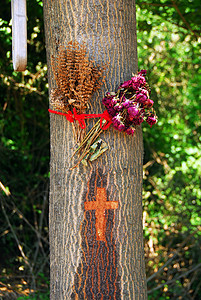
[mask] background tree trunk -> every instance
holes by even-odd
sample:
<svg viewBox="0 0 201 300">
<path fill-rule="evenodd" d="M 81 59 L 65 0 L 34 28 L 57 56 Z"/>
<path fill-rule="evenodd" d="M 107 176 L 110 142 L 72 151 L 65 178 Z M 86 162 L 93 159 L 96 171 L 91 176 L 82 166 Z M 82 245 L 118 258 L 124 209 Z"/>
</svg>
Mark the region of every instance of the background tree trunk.
<svg viewBox="0 0 201 300">
<path fill-rule="evenodd" d="M 71 171 L 71 157 L 76 143 L 72 130 L 72 125 L 63 116 L 51 115 L 50 120 L 51 133 L 50 192 L 50 207 L 49 211 L 51 288 L 51 299 L 147 299 L 146 291 L 142 224 L 142 205 L 141 201 L 142 183 L 143 146 L 141 129 L 139 127 L 134 137 L 115 131 L 111 126 L 102 136 L 110 148 L 104 155 L 87 167 L 81 166 Z M 135 5 L 133 0 L 110 1 L 106 0 L 86 0 L 80 1 L 56 0 L 44 0 L 44 12 L 46 39 L 49 85 L 50 89 L 57 86 L 52 75 L 51 56 L 57 54 L 58 44 L 66 45 L 70 41 L 85 42 L 88 50 L 89 56 L 94 58 L 97 63 L 108 64 L 108 69 L 106 73 L 106 82 L 92 99 L 90 113 L 100 113 L 104 111 L 101 99 L 106 91 L 115 91 L 119 84 L 128 79 L 137 71 L 137 65 Z M 110 208 L 103 211 L 102 221 L 105 225 L 105 231 L 98 237 L 98 229 L 101 225 L 97 225 L 98 219 L 97 211 L 91 209 L 86 203 L 102 199 L 116 202 Z M 87 129 L 92 126 L 94 121 L 87 120 Z"/>
</svg>

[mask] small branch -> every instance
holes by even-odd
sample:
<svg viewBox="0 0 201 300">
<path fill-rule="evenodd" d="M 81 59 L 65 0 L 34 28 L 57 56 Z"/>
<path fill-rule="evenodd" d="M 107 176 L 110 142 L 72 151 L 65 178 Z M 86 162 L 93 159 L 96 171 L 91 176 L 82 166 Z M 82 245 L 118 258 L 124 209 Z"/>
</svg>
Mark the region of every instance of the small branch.
<svg viewBox="0 0 201 300">
<path fill-rule="evenodd" d="M 149 168 L 148 167 L 153 165 L 155 162 L 155 160 L 150 160 L 152 161 L 148 161 L 144 166 L 143 164 L 143 169 Z"/>
<path fill-rule="evenodd" d="M 28 226 L 35 232 L 37 236 L 40 236 L 40 239 L 48 245 L 49 245 L 49 243 L 47 239 L 40 235 L 40 234 L 34 227 L 27 219 L 19 209 L 18 209 L 13 201 L 11 201 L 12 204 L 15 212 L 16 212 L 20 219 L 23 219 Z"/>
<path fill-rule="evenodd" d="M 6 188 L 2 183 L 0 180 L 0 189 L 2 189 L 6 195 L 6 196 L 10 196 L 11 195 L 10 191 L 6 189 Z"/>
<path fill-rule="evenodd" d="M 193 31 L 190 25 L 184 17 L 180 10 L 179 9 L 179 8 L 174 0 L 171 0 L 173 4 L 173 6 L 179 15 L 186 26 L 195 36 L 199 37 L 199 35 Z"/>
<path fill-rule="evenodd" d="M 5 208 L 3 204 L 3 198 L 1 201 L 1 205 L 3 213 L 10 228 L 14 238 L 17 244 L 19 250 L 24 260 L 25 264 L 29 267 L 30 271 L 30 272 L 32 276 L 33 289 L 36 290 L 35 275 L 34 277 L 33 269 L 28 260 L 28 259 L 25 254 L 22 247 L 20 242 L 10 222 L 8 215 L 6 213 Z"/>
<path fill-rule="evenodd" d="M 154 273 L 147 279 L 147 283 L 150 281 L 163 271 L 164 268 L 169 265 L 172 261 L 172 260 L 176 258 L 178 254 L 178 252 L 174 254 L 163 266 L 159 268 L 159 270 L 155 273 Z"/>
<path fill-rule="evenodd" d="M 39 273 L 43 272 L 43 269 L 47 262 L 48 263 L 49 263 L 50 257 L 50 255 L 46 255 L 46 257 L 43 262 L 42 264 L 36 273 L 36 277 L 37 277 Z"/>
<path fill-rule="evenodd" d="M 168 285 L 176 281 L 177 280 L 181 279 L 181 278 L 186 276 L 193 272 L 194 271 L 201 267 L 201 263 L 199 263 L 199 264 L 195 266 L 195 267 L 188 271 L 182 274 L 178 277 L 175 276 L 174 279 L 168 281 L 164 283 L 149 291 L 148 290 L 148 294 L 150 294 L 155 291 L 161 288 L 166 285 Z"/>
<path fill-rule="evenodd" d="M 9 81 L 3 82 L 8 86 L 9 86 L 11 81 L 17 89 L 22 88 L 29 91 L 29 93 L 35 92 L 37 94 L 41 96 L 45 97 L 47 96 L 43 93 L 45 92 L 38 91 L 36 87 L 32 87 L 25 85 L 27 84 L 19 83 L 12 78 L 11 76 L 7 76 L 7 75 L 5 76 L 4 74 L 0 74 L 0 79 L 1 77 L 3 79 L 8 78 Z"/>
<path fill-rule="evenodd" d="M 200 281 L 196 288 L 195 292 L 192 299 L 196 299 L 196 296 L 199 291 L 201 285 L 201 281 Z"/>
<path fill-rule="evenodd" d="M 43 198 L 43 202 L 42 211 L 40 215 L 38 230 L 36 236 L 37 234 L 38 241 L 35 252 L 33 261 L 32 265 L 33 269 L 36 262 L 38 256 L 39 248 L 41 248 L 44 258 L 46 258 L 46 252 L 45 254 L 44 249 L 41 241 L 42 233 L 41 235 L 43 221 L 45 209 L 46 204 L 47 200 L 47 194 L 46 192 Z"/>
<path fill-rule="evenodd" d="M 159 269 L 156 273 L 152 274 L 147 280 L 147 283 L 157 276 L 157 275 L 161 273 L 166 266 L 170 264 L 172 260 L 178 256 L 179 254 L 180 249 L 182 249 L 186 243 L 190 238 L 191 237 L 200 230 L 198 229 L 196 229 L 193 233 L 186 237 L 179 247 L 178 251 L 177 249 L 176 251 L 172 257 L 160 268 Z"/>
<path fill-rule="evenodd" d="M 185 29 L 187 28 L 197 37 L 201 36 L 195 32 L 191 27 L 190 25 L 181 12 L 179 8 L 174 0 L 170 0 L 172 1 L 172 4 L 158 3 L 152 3 L 142 2 L 139 4 L 146 6 L 164 7 L 171 7 L 175 9 L 186 26 L 187 27 L 179 26 L 180 27 L 181 27 Z M 177 26 L 179 25 L 177 24 L 173 23 Z"/>
</svg>

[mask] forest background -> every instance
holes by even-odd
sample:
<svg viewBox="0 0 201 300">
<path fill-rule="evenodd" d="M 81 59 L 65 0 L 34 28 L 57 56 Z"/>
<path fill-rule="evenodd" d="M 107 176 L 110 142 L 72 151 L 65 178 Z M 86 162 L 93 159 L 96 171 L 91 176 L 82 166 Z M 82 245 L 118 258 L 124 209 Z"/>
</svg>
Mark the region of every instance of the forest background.
<svg viewBox="0 0 201 300">
<path fill-rule="evenodd" d="M 201 7 L 200 0 L 137 0 L 137 25 L 139 69 L 148 69 L 148 81 L 152 89 L 151 95 L 159 120 L 156 126 L 150 127 L 143 124 L 144 144 L 144 170 L 143 209 L 146 264 L 149 299 L 201 299 L 201 217 L 200 213 L 201 195 L 200 185 L 201 165 L 201 126 L 200 117 L 201 113 L 200 94 L 201 73 L 200 68 L 201 51 L 199 45 L 201 38 L 201 27 L 200 23 Z M 0 295 L 1 299 L 49 299 L 49 267 L 48 222 L 49 160 L 49 123 L 47 71 L 43 19 L 43 5 L 41 0 L 27 0 L 28 22 L 28 67 L 24 73 L 13 72 L 11 53 L 11 27 L 10 0 L 2 0 L 0 10 L 0 188 L 1 207 L 0 214 Z"/>
</svg>

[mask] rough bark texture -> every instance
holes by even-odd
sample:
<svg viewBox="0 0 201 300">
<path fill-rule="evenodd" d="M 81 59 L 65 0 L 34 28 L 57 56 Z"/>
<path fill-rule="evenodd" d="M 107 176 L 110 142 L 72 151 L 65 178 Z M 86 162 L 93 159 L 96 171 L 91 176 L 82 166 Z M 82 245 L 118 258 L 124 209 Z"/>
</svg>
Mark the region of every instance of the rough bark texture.
<svg viewBox="0 0 201 300">
<path fill-rule="evenodd" d="M 142 224 L 142 205 L 141 201 L 143 146 L 141 129 L 139 128 L 133 137 L 117 132 L 111 127 L 101 136 L 108 144 L 110 148 L 104 155 L 87 167 L 81 165 L 74 170 L 70 170 L 72 153 L 75 147 L 75 139 L 73 135 L 72 126 L 64 117 L 56 115 L 50 115 L 51 135 L 51 158 L 50 169 L 51 173 L 50 198 L 50 257 L 51 279 L 51 298 L 56 300 L 65 299 L 147 299 L 146 291 Z M 55 87 L 50 60 L 51 55 L 56 55 L 59 44 L 66 45 L 70 40 L 86 43 L 90 57 L 94 58 L 97 63 L 108 63 L 108 70 L 106 74 L 106 82 L 100 90 L 94 95 L 89 112 L 98 113 L 104 110 L 101 100 L 106 91 L 114 91 L 120 83 L 130 78 L 137 70 L 137 59 L 135 22 L 135 4 L 133 0 L 121 0 L 117 1 L 101 0 L 44 0 L 44 12 L 49 80 L 50 89 Z M 87 120 L 87 130 L 93 125 L 94 120 Z"/>
</svg>

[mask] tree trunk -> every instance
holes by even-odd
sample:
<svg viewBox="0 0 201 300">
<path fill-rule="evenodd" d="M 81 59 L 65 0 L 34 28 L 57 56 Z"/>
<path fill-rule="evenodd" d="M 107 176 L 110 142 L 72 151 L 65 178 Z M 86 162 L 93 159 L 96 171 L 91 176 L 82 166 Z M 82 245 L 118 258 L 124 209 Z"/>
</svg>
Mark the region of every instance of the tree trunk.
<svg viewBox="0 0 201 300">
<path fill-rule="evenodd" d="M 145 277 L 142 220 L 142 203 L 141 199 L 142 185 L 143 142 L 141 128 L 137 129 L 136 133 L 133 137 L 116 131 L 111 126 L 101 137 L 109 144 L 109 150 L 88 167 L 81 165 L 72 171 L 68 169 L 72 164 L 71 159 L 76 143 L 71 124 L 62 116 L 51 114 L 50 118 L 51 140 L 49 227 L 50 235 L 51 299 L 59 300 L 64 299 L 147 299 Z M 51 64 L 51 56 L 57 54 L 58 44 L 65 45 L 70 41 L 85 42 L 90 57 L 94 58 L 97 64 L 108 64 L 106 75 L 106 82 L 93 97 L 89 113 L 100 113 L 104 111 L 101 101 L 106 91 L 115 91 L 119 84 L 128 79 L 137 71 L 137 58 L 135 5 L 134 0 L 111 1 L 107 0 L 87 0 L 83 1 L 73 0 L 44 0 L 44 12 L 46 39 L 49 85 L 50 89 L 56 87 Z M 87 130 L 94 124 L 94 120 L 87 120 Z"/>
</svg>

